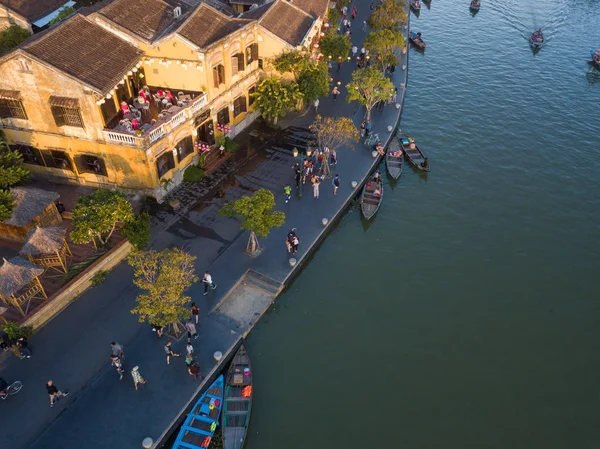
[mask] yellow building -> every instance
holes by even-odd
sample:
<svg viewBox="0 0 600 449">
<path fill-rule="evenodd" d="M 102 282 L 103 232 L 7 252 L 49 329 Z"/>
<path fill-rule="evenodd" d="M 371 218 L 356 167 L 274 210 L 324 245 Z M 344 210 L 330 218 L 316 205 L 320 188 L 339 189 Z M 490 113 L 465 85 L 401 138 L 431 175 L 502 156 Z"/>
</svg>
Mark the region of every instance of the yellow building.
<svg viewBox="0 0 600 449">
<path fill-rule="evenodd" d="M 10 146 L 20 151 L 32 172 L 56 181 L 119 189 L 152 196 L 160 200 L 166 193 L 163 180 L 171 180 L 169 190 L 182 182 L 184 168 L 198 160 L 200 148 L 214 147 L 216 134 L 224 130 L 232 138 L 256 118 L 250 95 L 260 78 L 264 60 L 292 48 L 309 48 L 319 31 L 329 3 L 325 0 L 302 1 L 302 5 L 283 0 L 276 0 L 241 14 L 217 0 L 204 1 L 194 8 L 161 0 L 116 0 L 107 6 L 86 16 L 78 14 L 48 31 L 32 37 L 21 46 L 0 59 L 0 121 Z"/>
</svg>

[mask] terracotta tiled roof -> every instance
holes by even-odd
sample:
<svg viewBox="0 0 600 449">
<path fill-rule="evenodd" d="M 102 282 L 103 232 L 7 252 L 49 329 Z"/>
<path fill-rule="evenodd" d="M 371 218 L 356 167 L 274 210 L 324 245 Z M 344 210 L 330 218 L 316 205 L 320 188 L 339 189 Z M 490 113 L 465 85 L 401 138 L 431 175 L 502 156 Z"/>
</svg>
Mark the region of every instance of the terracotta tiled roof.
<svg viewBox="0 0 600 449">
<path fill-rule="evenodd" d="M 279 0 L 274 4 L 259 22 L 263 27 L 288 43 L 295 46 L 301 44 L 304 37 L 310 29 L 314 20 L 306 13 L 290 4 L 285 0 Z"/>
<path fill-rule="evenodd" d="M 325 16 L 329 6 L 329 0 L 292 0 L 291 3 L 309 14 L 315 19 Z"/>
<path fill-rule="evenodd" d="M 14 11 L 18 14 L 26 18 L 31 22 L 33 22 L 53 12 L 65 4 L 68 0 L 0 0 L 0 4 L 4 5 Z"/>
<path fill-rule="evenodd" d="M 98 12 L 99 14 L 135 35 L 147 41 L 153 41 L 161 36 L 180 19 L 174 17 L 174 7 L 179 6 L 182 10 L 181 19 L 189 9 L 185 3 L 174 0 L 167 1 L 161 0 L 116 0 Z"/>
<path fill-rule="evenodd" d="M 134 66 L 141 58 L 142 52 L 135 47 L 98 25 L 89 21 L 81 15 L 76 15 L 62 24 L 22 47 L 24 51 L 68 74 L 103 93 L 109 92 L 122 78 L 124 74 Z"/>
<path fill-rule="evenodd" d="M 243 13 L 240 17 L 241 18 L 255 20 L 259 20 L 274 4 L 274 2 L 268 2 L 263 5 Z"/>
<path fill-rule="evenodd" d="M 187 20 L 178 31 L 178 34 L 199 47 L 204 48 L 214 43 L 239 29 L 249 21 L 230 18 L 204 3 L 202 3 Z"/>
</svg>

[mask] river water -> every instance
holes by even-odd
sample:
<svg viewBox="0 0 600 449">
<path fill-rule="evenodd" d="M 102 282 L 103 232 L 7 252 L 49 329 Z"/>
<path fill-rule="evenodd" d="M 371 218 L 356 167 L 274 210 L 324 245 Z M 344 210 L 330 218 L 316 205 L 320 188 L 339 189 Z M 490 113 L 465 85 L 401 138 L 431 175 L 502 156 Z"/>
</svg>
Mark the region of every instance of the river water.
<svg viewBox="0 0 600 449">
<path fill-rule="evenodd" d="M 480 448 L 577 449 L 599 447 L 600 371 L 600 75 L 589 68 L 589 49 L 600 45 L 600 0 L 482 0 L 482 10 L 472 17 L 467 1 L 433 0 L 430 7 L 411 19 L 411 29 L 422 32 L 428 46 L 424 56 L 411 50 L 408 89 L 401 128 L 417 139 L 430 158 L 432 172 L 426 177 L 406 169 L 398 183 L 387 182 L 384 204 L 368 226 L 355 208 L 347 214 L 286 293 L 251 334 L 248 344 L 254 365 L 256 392 L 248 449 L 343 448 Z M 545 46 L 535 56 L 527 44 L 528 35 L 541 26 L 547 37 Z"/>
</svg>

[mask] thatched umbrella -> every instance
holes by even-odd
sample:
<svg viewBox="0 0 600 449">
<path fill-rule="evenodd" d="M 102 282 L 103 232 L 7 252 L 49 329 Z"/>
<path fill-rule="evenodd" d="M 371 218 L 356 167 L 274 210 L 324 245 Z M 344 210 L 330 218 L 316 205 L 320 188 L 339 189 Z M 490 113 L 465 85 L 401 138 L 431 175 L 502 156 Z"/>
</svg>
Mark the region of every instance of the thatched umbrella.
<svg viewBox="0 0 600 449">
<path fill-rule="evenodd" d="M 27 234 L 24 246 L 20 249 L 20 254 L 27 257 L 31 262 L 37 265 L 47 267 L 60 267 L 66 274 L 67 270 L 67 257 L 72 255 L 65 238 L 66 234 L 66 229 L 59 227 L 47 227 L 41 228 L 36 226 L 30 230 Z"/>
<path fill-rule="evenodd" d="M 27 311 L 23 311 L 21 304 L 33 298 L 40 292 L 45 299 L 47 296 L 39 280 L 39 276 L 41 276 L 45 270 L 18 256 L 9 260 L 3 259 L 4 263 L 0 268 L 0 299 L 7 305 L 12 305 L 16 307 L 24 317 Z"/>
</svg>

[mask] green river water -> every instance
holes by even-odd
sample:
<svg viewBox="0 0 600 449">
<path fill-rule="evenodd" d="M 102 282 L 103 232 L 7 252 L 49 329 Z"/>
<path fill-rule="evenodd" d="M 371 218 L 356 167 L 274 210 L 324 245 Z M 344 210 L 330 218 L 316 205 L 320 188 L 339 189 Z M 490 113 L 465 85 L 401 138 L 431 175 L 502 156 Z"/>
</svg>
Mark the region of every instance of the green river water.
<svg viewBox="0 0 600 449">
<path fill-rule="evenodd" d="M 462 448 L 592 449 L 600 447 L 600 385 L 600 109 L 600 72 L 591 69 L 589 49 L 600 45 L 600 0 L 482 0 L 481 12 L 472 17 L 466 0 L 432 0 L 430 10 L 424 5 L 419 18 L 411 17 L 411 30 L 421 31 L 428 46 L 424 55 L 410 51 L 408 88 L 401 128 L 416 139 L 429 156 L 433 170 L 425 177 L 407 167 L 398 183 L 387 181 L 384 205 L 367 226 L 357 209 L 350 210 L 290 287 L 252 333 L 247 344 L 254 364 L 255 400 L 247 449 Z M 546 45 L 534 56 L 526 39 L 540 26 L 546 34 Z"/>
</svg>

